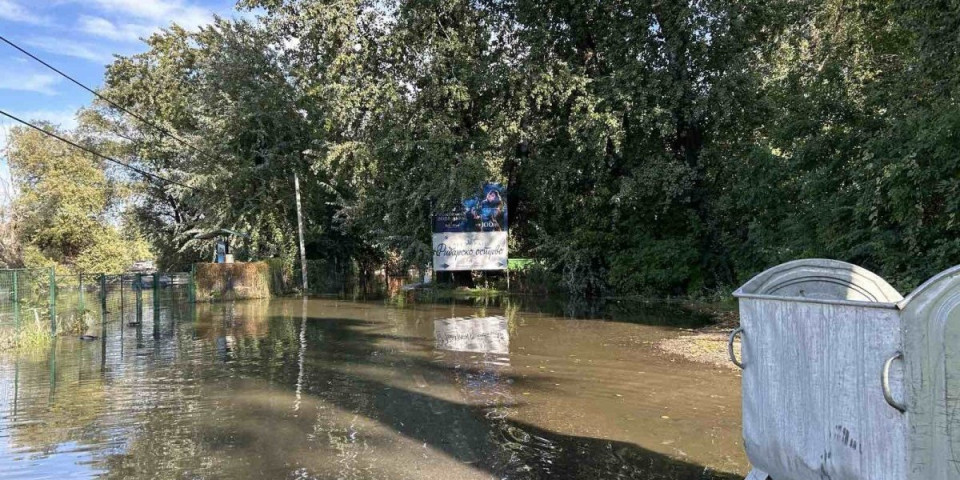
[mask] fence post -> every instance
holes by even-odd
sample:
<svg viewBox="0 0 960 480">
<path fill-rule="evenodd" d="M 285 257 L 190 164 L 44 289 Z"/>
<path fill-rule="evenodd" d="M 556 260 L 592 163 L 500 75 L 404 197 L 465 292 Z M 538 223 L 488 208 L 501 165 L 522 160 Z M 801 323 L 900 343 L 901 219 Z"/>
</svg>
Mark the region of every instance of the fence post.
<svg viewBox="0 0 960 480">
<path fill-rule="evenodd" d="M 57 328 L 56 321 L 57 317 L 56 310 L 56 295 L 57 297 L 56 274 L 55 267 L 51 267 L 49 271 L 49 308 L 51 327 L 51 335 L 55 336 L 57 332 Z"/>
<path fill-rule="evenodd" d="M 120 282 L 119 280 L 120 288 L 120 316 L 121 325 L 122 327 L 125 319 L 124 310 L 125 309 L 123 288 L 124 282 L 124 274 L 121 273 L 119 276 Z M 121 333 L 123 330 L 121 327 Z"/>
<path fill-rule="evenodd" d="M 106 276 L 103 272 L 100 275 L 100 296 L 101 306 L 102 320 L 102 324 L 106 324 L 107 304 L 107 285 Z"/>
<path fill-rule="evenodd" d="M 191 269 L 189 278 L 188 293 L 188 299 L 190 303 L 196 303 L 195 280 L 195 264 L 191 264 Z"/>
<path fill-rule="evenodd" d="M 160 307 L 159 290 L 159 286 L 160 272 L 154 272 L 153 277 L 153 328 L 155 337 L 159 336 Z"/>
<path fill-rule="evenodd" d="M 106 338 L 107 298 L 106 285 L 107 287 L 106 275 L 101 272 L 99 281 L 100 285 L 101 320 L 101 329 L 100 333 L 101 339 L 101 371 L 105 371 L 106 351 Z M 121 331 L 124 326 L 121 325 Z"/>
<path fill-rule="evenodd" d="M 106 312 L 107 287 L 106 276 L 103 272 L 100 275 L 100 293 L 101 307 L 102 311 Z"/>
<path fill-rule="evenodd" d="M 135 281 L 133 284 L 136 290 L 136 322 L 138 326 L 142 324 L 142 293 L 143 289 L 142 280 L 142 274 L 138 273 L 135 276 Z"/>
<path fill-rule="evenodd" d="M 18 271 L 14 270 L 12 273 L 13 291 L 13 309 L 15 324 L 15 338 L 17 343 L 19 343 L 20 325 L 20 314 L 18 276 Z"/>
<path fill-rule="evenodd" d="M 83 273 L 78 274 L 78 281 L 79 285 L 78 290 L 78 308 L 77 308 L 79 312 L 85 312 L 85 295 L 83 281 Z"/>
</svg>

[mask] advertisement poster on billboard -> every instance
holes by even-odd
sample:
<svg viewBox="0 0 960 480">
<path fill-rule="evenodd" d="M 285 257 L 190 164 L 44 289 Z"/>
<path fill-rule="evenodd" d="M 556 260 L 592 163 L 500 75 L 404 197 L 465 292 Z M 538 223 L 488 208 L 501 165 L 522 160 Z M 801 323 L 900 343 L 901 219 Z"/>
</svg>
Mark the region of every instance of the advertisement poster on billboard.
<svg viewBox="0 0 960 480">
<path fill-rule="evenodd" d="M 433 220 L 433 259 L 434 271 L 495 270 L 506 270 L 508 257 L 507 250 L 508 219 L 506 189 L 499 184 L 489 183 L 484 186 L 480 195 L 463 200 L 458 211 L 446 214 L 436 215 Z"/>
</svg>

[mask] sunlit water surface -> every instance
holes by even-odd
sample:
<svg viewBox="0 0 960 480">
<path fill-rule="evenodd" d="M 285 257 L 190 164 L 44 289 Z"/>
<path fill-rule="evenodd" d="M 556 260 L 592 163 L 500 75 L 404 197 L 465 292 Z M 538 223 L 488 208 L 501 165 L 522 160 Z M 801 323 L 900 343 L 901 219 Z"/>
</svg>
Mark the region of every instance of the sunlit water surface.
<svg viewBox="0 0 960 480">
<path fill-rule="evenodd" d="M 747 467 L 740 440 L 739 377 L 731 370 L 691 363 L 657 352 L 655 341 L 678 333 L 676 327 L 658 325 L 657 312 L 606 318 L 571 319 L 523 307 L 487 307 L 470 302 L 393 306 L 372 302 L 292 299 L 198 306 L 185 311 L 166 311 L 155 326 L 148 311 L 139 327 L 125 321 L 108 324 L 101 342 L 62 338 L 49 350 L 0 358 L 0 478 L 124 478 L 537 479 L 542 478 L 741 479 Z M 472 316 L 504 316 L 504 332 L 497 332 L 497 347 L 487 352 L 453 351 L 461 336 L 437 338 L 435 320 Z"/>
</svg>

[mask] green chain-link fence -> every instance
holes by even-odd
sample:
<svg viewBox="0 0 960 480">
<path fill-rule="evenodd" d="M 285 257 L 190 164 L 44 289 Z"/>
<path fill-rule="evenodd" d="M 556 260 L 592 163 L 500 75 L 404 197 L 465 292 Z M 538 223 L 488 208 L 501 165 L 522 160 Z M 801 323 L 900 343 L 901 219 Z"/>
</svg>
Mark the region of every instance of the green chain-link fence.
<svg viewBox="0 0 960 480">
<path fill-rule="evenodd" d="M 159 334 L 160 318 L 180 320 L 190 313 L 195 297 L 193 276 L 189 273 L 159 273 L 149 274 L 131 273 L 111 275 L 103 274 L 57 275 L 53 269 L 43 270 L 22 269 L 18 270 L 0 270 L 0 350 L 40 336 L 54 336 L 61 334 L 101 336 L 106 325 L 115 323 L 152 328 L 155 335 Z"/>
<path fill-rule="evenodd" d="M 24 332 L 55 331 L 55 288 L 50 288 L 55 282 L 55 277 L 50 270 L 35 270 L 22 269 L 18 270 L 0 270 L 0 348 L 17 343 Z"/>
</svg>

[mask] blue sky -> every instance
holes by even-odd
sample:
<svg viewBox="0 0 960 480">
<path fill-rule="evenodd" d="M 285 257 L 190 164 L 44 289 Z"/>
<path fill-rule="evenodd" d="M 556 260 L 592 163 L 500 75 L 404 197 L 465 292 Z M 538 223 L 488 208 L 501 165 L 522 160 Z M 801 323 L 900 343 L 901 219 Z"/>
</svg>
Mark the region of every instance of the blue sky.
<svg viewBox="0 0 960 480">
<path fill-rule="evenodd" d="M 127 55 L 144 51 L 145 47 L 139 39 L 173 22 L 191 29 L 210 22 L 214 14 L 228 17 L 235 16 L 234 0 L 0 0 L 0 34 L 90 87 L 101 86 L 105 67 L 115 55 Z M 90 94 L 5 44 L 0 42 L 0 109 L 29 120 L 46 120 L 67 128 L 75 127 L 74 112 L 91 102 Z M 6 131 L 15 123 L 5 117 L 0 120 L 0 149 L 5 146 Z M 0 185 L 9 177 L 5 161 L 0 157 Z"/>
</svg>

